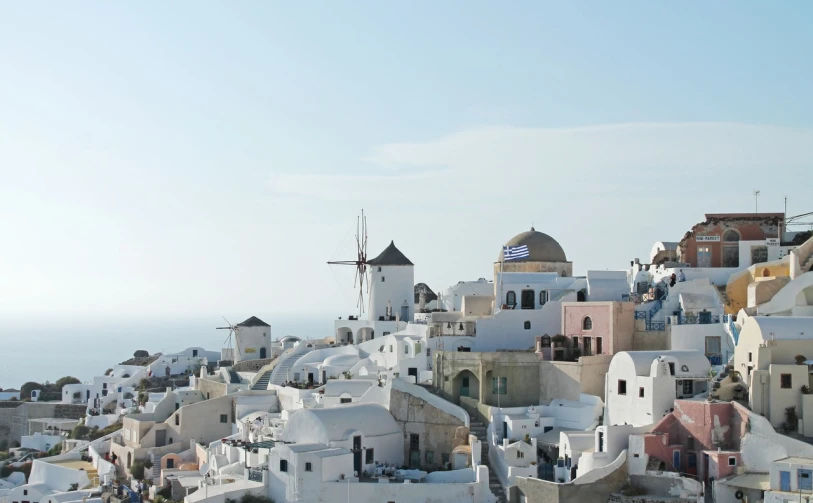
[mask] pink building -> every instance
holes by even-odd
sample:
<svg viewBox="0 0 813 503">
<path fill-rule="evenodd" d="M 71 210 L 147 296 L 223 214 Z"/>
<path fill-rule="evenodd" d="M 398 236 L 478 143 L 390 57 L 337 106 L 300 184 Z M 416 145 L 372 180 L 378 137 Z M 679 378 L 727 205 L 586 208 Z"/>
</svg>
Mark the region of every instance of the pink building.
<svg viewBox="0 0 813 503">
<path fill-rule="evenodd" d="M 740 451 L 740 442 L 747 429 L 748 410 L 735 402 L 713 402 L 686 400 L 675 400 L 673 413 L 666 416 L 649 433 L 631 436 L 629 446 L 630 472 L 640 474 L 650 470 L 677 472 L 685 476 L 690 476 L 705 483 L 734 474 L 742 463 Z"/>
<path fill-rule="evenodd" d="M 569 339 L 569 345 L 571 350 L 578 348 L 582 355 L 598 355 L 602 354 L 611 355 L 623 351 L 631 351 L 633 347 L 634 315 L 635 305 L 630 302 L 564 302 L 562 306 L 562 334 Z"/>
</svg>

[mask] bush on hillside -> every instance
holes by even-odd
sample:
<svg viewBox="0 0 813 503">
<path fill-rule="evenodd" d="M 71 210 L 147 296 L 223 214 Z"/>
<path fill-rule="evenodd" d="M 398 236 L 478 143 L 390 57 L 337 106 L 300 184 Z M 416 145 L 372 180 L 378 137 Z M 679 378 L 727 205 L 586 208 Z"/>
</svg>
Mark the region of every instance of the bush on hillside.
<svg viewBox="0 0 813 503">
<path fill-rule="evenodd" d="M 35 390 L 41 390 L 45 388 L 42 384 L 34 382 L 25 382 L 21 387 L 21 399 L 31 399 L 31 392 Z"/>
<path fill-rule="evenodd" d="M 83 424 L 79 424 L 74 427 L 70 434 L 69 438 L 74 439 L 86 439 L 91 429 Z"/>
<path fill-rule="evenodd" d="M 145 350 L 138 350 L 133 353 L 134 358 L 145 358 L 150 356 L 149 352 Z"/>
<path fill-rule="evenodd" d="M 82 384 L 77 378 L 70 376 L 66 376 L 56 380 L 55 387 L 57 391 L 61 392 L 62 388 L 66 385 L 71 384 Z"/>
</svg>

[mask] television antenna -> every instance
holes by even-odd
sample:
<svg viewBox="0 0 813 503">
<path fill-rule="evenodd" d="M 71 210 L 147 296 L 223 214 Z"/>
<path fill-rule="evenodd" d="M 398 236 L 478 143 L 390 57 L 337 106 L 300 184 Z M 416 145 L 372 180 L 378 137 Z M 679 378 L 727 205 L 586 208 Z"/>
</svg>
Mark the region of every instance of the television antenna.
<svg viewBox="0 0 813 503">
<path fill-rule="evenodd" d="M 758 198 L 762 192 L 759 190 L 754 189 L 753 194 L 755 198 L 755 213 L 758 213 Z"/>
<path fill-rule="evenodd" d="M 355 266 L 356 270 L 354 280 L 354 288 L 358 288 L 357 307 L 359 310 L 359 318 L 364 311 L 364 299 L 365 291 L 369 294 L 369 282 L 367 278 L 367 232 L 366 217 L 362 208 L 361 215 L 357 217 L 356 246 L 356 251 L 357 255 L 356 260 L 332 261 L 326 262 L 330 265 L 340 265 Z"/>
</svg>

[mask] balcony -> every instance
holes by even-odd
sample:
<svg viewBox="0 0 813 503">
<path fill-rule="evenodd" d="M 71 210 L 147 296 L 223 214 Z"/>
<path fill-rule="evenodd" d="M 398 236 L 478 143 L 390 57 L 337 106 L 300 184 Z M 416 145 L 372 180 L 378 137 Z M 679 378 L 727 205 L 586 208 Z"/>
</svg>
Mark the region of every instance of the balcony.
<svg viewBox="0 0 813 503">
<path fill-rule="evenodd" d="M 472 337 L 476 336 L 476 322 L 433 322 L 430 327 L 429 333 L 429 337 L 448 336 L 467 336 Z"/>
</svg>

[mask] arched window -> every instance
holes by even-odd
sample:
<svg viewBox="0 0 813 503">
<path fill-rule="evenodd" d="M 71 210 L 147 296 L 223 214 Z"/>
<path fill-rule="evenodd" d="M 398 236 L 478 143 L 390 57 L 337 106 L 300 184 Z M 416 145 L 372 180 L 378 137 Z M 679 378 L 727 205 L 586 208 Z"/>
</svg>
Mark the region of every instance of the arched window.
<svg viewBox="0 0 813 503">
<path fill-rule="evenodd" d="M 530 330 L 531 326 L 531 322 L 529 321 L 525 321 L 524 324 L 524 329 L 529 330 Z"/>
<path fill-rule="evenodd" d="M 740 241 L 740 237 L 739 233 L 735 230 L 733 229 L 729 229 L 724 232 L 722 239 L 725 242 L 735 242 Z"/>
<path fill-rule="evenodd" d="M 506 295 L 506 304 L 512 308 L 516 306 L 516 293 L 513 291 L 508 291 Z"/>
<path fill-rule="evenodd" d="M 583 319 L 583 321 L 582 326 L 583 330 L 591 330 L 592 328 L 592 322 L 591 318 L 588 316 Z"/>
</svg>

